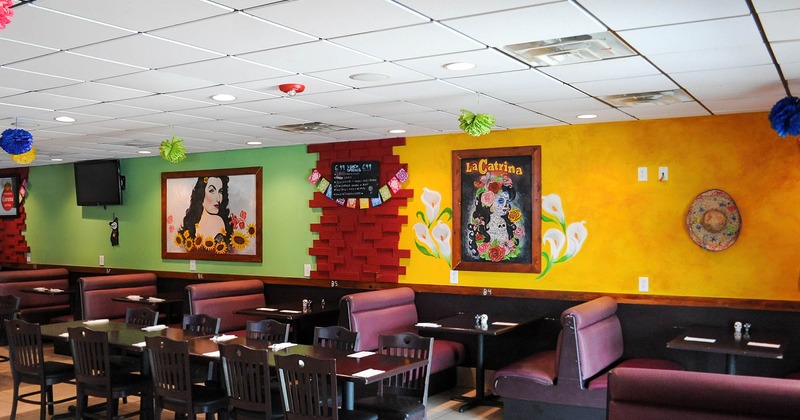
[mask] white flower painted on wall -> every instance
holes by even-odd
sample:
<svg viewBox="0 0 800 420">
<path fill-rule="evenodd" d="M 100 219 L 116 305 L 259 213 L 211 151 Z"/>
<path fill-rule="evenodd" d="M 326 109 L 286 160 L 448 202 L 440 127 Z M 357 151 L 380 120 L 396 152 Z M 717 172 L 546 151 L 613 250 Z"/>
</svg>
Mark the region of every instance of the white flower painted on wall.
<svg viewBox="0 0 800 420">
<path fill-rule="evenodd" d="M 446 216 L 448 223 L 452 218 L 452 209 L 448 207 L 440 210 L 442 197 L 439 192 L 423 187 L 423 193 L 421 196 L 421 200 L 425 206 L 425 212 L 419 211 L 415 214 L 420 221 L 413 226 L 416 235 L 415 244 L 418 250 L 424 255 L 439 259 L 444 259 L 450 268 L 452 257 L 452 250 L 450 241 L 452 234 L 451 227 L 447 224 L 443 222 L 442 218 Z"/>
<path fill-rule="evenodd" d="M 543 229 L 546 222 L 558 225 L 547 229 L 543 235 L 542 257 L 545 264 L 541 273 L 536 279 L 544 277 L 555 264 L 566 262 L 574 257 L 580 250 L 588 234 L 584 221 L 574 222 L 567 225 L 560 196 L 555 193 L 542 197 L 542 215 Z"/>
</svg>

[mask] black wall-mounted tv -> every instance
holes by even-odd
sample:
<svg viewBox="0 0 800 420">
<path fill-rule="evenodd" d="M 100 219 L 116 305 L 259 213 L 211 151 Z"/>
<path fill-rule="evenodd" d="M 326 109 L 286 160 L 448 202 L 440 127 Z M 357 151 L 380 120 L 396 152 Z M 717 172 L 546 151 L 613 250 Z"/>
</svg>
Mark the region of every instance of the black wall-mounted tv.
<svg viewBox="0 0 800 420">
<path fill-rule="evenodd" d="M 74 168 L 77 206 L 95 206 L 118 205 L 122 205 L 122 191 L 124 188 L 124 178 L 120 173 L 120 165 L 118 160 L 97 160 L 93 161 L 84 161 L 74 163 Z"/>
</svg>

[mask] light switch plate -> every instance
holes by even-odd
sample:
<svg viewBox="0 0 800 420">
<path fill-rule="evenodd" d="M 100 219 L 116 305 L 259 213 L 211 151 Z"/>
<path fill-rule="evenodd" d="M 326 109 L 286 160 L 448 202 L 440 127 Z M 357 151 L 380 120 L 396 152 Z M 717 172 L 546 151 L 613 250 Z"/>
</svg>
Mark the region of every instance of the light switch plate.
<svg viewBox="0 0 800 420">
<path fill-rule="evenodd" d="M 310 277 L 311 271 L 311 264 L 304 264 L 303 271 L 305 277 Z"/>
<path fill-rule="evenodd" d="M 664 182 L 668 180 L 668 167 L 664 166 L 662 166 L 658 168 L 658 179 L 660 182 Z"/>
<path fill-rule="evenodd" d="M 648 180 L 648 171 L 647 167 L 639 167 L 638 170 L 637 175 L 639 183 L 640 182 L 644 182 Z"/>
<path fill-rule="evenodd" d="M 458 284 L 458 271 L 456 270 L 450 270 L 450 283 L 453 284 Z"/>
<path fill-rule="evenodd" d="M 99 264 L 100 266 L 104 266 L 104 255 L 100 255 L 99 258 Z"/>
<path fill-rule="evenodd" d="M 190 260 L 189 263 L 189 267 L 190 271 L 196 271 L 196 260 Z"/>
</svg>

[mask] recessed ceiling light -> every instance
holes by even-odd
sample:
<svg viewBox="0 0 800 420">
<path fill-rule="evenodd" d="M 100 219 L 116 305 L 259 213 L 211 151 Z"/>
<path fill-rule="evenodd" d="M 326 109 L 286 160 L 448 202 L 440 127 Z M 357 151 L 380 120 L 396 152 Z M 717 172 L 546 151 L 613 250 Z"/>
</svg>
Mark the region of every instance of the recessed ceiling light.
<svg viewBox="0 0 800 420">
<path fill-rule="evenodd" d="M 151 154 L 151 151 L 145 150 L 139 150 L 138 153 L 141 154 Z"/>
<path fill-rule="evenodd" d="M 361 81 L 378 81 L 387 79 L 391 76 L 385 74 L 373 73 L 361 73 L 355 74 L 349 76 L 350 79 Z"/>
<path fill-rule="evenodd" d="M 250 145 L 260 145 L 263 143 L 260 141 L 249 141 L 245 144 Z"/>
<path fill-rule="evenodd" d="M 224 94 L 217 94 L 212 96 L 211 98 L 216 101 L 223 102 L 227 102 L 232 101 L 236 99 L 236 97 L 232 95 L 222 93 Z"/>
<path fill-rule="evenodd" d="M 592 119 L 597 118 L 597 115 L 595 114 L 583 114 L 575 116 L 579 119 Z"/>
<path fill-rule="evenodd" d="M 476 66 L 475 64 L 466 62 L 452 62 L 454 63 L 450 63 L 443 65 L 444 68 L 449 70 L 456 71 L 460 71 L 469 70 L 475 68 Z"/>
<path fill-rule="evenodd" d="M 61 158 L 51 158 L 50 160 L 54 162 L 60 162 L 64 160 Z"/>
<path fill-rule="evenodd" d="M 402 129 L 394 129 L 387 131 L 392 134 L 401 134 L 406 133 L 406 130 Z"/>
<path fill-rule="evenodd" d="M 59 117 L 56 117 L 53 119 L 59 122 L 70 123 L 77 121 L 73 118 L 68 116 L 57 116 Z"/>
</svg>

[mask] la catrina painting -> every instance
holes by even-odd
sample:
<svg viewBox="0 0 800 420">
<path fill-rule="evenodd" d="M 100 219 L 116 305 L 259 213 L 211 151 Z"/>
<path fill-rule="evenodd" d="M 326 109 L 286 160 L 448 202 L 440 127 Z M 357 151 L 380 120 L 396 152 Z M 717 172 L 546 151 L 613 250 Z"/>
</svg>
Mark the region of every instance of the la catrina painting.
<svg viewBox="0 0 800 420">
<path fill-rule="evenodd" d="M 541 154 L 539 146 L 453 151 L 453 191 L 455 215 L 453 223 L 453 269 L 479 271 L 540 272 L 541 242 Z"/>
</svg>

